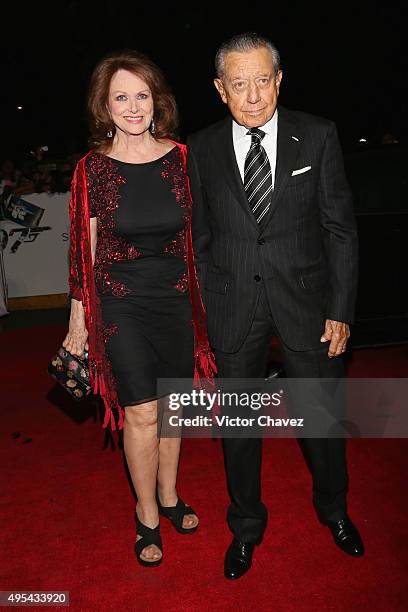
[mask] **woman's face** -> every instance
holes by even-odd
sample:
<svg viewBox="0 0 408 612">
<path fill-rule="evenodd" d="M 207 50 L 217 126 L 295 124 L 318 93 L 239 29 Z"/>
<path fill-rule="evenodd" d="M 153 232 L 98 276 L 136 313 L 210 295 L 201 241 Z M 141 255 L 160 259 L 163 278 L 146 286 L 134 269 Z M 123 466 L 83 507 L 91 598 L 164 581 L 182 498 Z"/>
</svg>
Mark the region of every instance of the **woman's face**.
<svg viewBox="0 0 408 612">
<path fill-rule="evenodd" d="M 154 108 L 152 93 L 147 83 L 138 76 L 126 70 L 120 69 L 113 75 L 110 85 L 108 101 L 108 108 L 113 121 L 117 129 L 129 135 L 139 135 L 148 130 L 153 118 Z"/>
</svg>

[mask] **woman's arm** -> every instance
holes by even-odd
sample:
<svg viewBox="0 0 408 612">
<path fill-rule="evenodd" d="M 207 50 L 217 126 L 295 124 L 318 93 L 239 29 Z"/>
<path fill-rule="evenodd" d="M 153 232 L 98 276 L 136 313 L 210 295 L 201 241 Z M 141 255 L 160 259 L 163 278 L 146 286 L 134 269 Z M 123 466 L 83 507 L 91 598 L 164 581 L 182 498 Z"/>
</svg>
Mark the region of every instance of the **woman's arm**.
<svg viewBox="0 0 408 612">
<path fill-rule="evenodd" d="M 94 265 L 96 249 L 97 239 L 97 217 L 92 217 L 90 220 L 90 229 L 91 245 L 92 265 Z"/>
<path fill-rule="evenodd" d="M 69 330 L 62 346 L 74 356 L 84 357 L 84 349 L 88 349 L 88 332 L 86 328 L 84 310 L 82 302 L 79 299 L 71 298 L 71 309 L 69 325 Z M 94 266 L 97 238 L 97 217 L 90 218 L 90 227 L 91 247 L 92 263 Z"/>
</svg>

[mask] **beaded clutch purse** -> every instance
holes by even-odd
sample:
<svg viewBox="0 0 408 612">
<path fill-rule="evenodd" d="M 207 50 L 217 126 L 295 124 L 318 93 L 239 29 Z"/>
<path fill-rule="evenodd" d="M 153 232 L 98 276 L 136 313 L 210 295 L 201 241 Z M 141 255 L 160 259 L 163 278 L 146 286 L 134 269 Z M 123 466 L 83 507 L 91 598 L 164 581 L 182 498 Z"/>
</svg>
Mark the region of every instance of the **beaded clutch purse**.
<svg viewBox="0 0 408 612">
<path fill-rule="evenodd" d="M 87 396 L 91 391 L 90 379 L 88 365 L 88 352 L 84 351 L 84 358 L 82 359 L 72 355 L 61 346 L 48 365 L 47 371 L 75 400 L 80 400 Z"/>
</svg>

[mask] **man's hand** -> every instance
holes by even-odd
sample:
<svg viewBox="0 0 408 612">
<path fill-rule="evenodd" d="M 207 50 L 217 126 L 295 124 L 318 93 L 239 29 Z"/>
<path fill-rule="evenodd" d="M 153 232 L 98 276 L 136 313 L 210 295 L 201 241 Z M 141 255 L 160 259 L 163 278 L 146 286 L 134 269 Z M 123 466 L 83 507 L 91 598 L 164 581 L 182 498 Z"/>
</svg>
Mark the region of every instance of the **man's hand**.
<svg viewBox="0 0 408 612">
<path fill-rule="evenodd" d="M 328 319 L 327 318 L 325 325 L 325 331 L 320 340 L 322 342 L 330 341 L 328 355 L 330 358 L 335 357 L 345 352 L 348 339 L 350 336 L 350 332 L 349 325 L 345 323 Z"/>
</svg>

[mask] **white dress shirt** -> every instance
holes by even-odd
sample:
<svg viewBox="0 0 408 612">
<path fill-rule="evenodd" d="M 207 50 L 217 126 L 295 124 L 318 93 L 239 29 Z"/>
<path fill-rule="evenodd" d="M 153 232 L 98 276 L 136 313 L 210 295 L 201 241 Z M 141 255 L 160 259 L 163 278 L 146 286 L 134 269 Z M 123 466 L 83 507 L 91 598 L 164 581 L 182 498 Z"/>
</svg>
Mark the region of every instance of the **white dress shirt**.
<svg viewBox="0 0 408 612">
<path fill-rule="evenodd" d="M 264 125 L 258 128 L 266 133 L 261 144 L 265 150 L 269 160 L 271 168 L 272 185 L 274 188 L 276 167 L 277 147 L 278 115 L 278 110 L 276 109 L 274 114 L 270 120 Z M 248 128 L 238 124 L 234 119 L 232 123 L 233 137 L 233 142 L 235 154 L 242 180 L 244 183 L 244 168 L 246 156 L 251 146 L 251 136 L 247 134 Z"/>
</svg>

